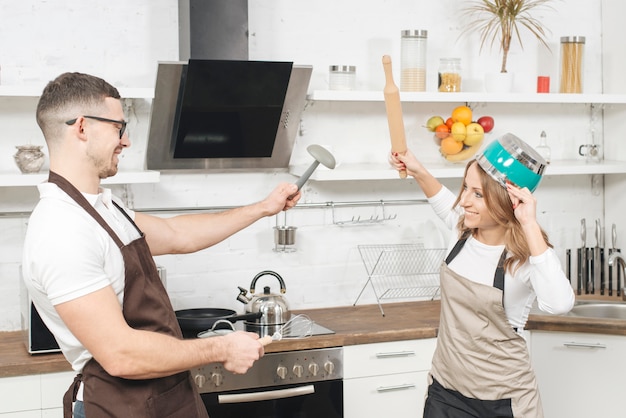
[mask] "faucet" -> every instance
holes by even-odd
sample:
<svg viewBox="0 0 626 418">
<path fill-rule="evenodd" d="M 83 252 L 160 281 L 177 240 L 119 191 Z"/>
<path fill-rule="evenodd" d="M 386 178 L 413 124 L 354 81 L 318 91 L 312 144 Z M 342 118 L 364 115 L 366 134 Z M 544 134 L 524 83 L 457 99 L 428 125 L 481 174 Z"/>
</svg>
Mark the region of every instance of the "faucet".
<svg viewBox="0 0 626 418">
<path fill-rule="evenodd" d="M 609 266 L 613 266 L 616 260 L 618 261 L 622 268 L 622 277 L 624 277 L 626 282 L 626 261 L 620 251 L 615 251 L 609 256 L 608 263 Z M 622 296 L 622 300 L 626 301 L 626 295 L 625 290 L 626 290 L 623 286 L 621 289 Z M 618 277 L 618 281 L 616 287 L 619 292 L 621 284 L 619 282 L 619 274 Z"/>
</svg>

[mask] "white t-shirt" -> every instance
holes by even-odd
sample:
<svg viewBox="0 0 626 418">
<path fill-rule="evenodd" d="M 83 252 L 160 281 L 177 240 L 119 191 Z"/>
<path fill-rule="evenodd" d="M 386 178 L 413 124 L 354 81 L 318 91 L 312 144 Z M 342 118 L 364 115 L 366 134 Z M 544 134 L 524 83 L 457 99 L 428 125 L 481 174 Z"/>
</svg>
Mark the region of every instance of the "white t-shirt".
<svg viewBox="0 0 626 418">
<path fill-rule="evenodd" d="M 55 310 L 54 305 L 73 300 L 108 286 L 112 287 L 122 305 L 124 290 L 124 264 L 121 252 L 109 235 L 84 209 L 53 183 L 39 184 L 40 199 L 29 220 L 24 246 L 22 273 L 27 289 L 45 324 L 55 336 L 64 355 L 76 371 L 81 371 L 85 364 L 92 356 L 69 331 Z M 139 237 L 139 233 L 117 208 L 112 203 L 113 196 L 110 189 L 102 189 L 98 195 L 83 194 L 126 245 Z M 119 199 L 115 198 L 115 202 L 123 208 L 134 220 L 134 212 L 125 208 Z"/>
<path fill-rule="evenodd" d="M 508 320 L 512 327 L 522 330 L 526 323 L 531 308 L 536 298 L 540 310 L 553 314 L 562 314 L 568 312 L 573 305 L 575 298 L 573 290 L 564 273 L 557 255 L 553 248 L 548 248 L 544 253 L 538 256 L 533 256 L 517 270 L 514 276 L 507 270 L 505 274 L 504 295 L 504 306 Z M 493 246 L 484 244 L 470 236 L 462 249 L 449 265 L 450 269 L 464 277 L 475 282 L 492 286 L 497 264 L 504 249 L 504 245 Z M 435 212 L 451 230 L 451 234 L 447 254 L 453 248 L 459 238 L 459 232 L 456 226 L 463 209 L 459 207 L 452 209 L 456 196 L 448 189 L 443 187 L 441 191 L 428 200 Z"/>
</svg>

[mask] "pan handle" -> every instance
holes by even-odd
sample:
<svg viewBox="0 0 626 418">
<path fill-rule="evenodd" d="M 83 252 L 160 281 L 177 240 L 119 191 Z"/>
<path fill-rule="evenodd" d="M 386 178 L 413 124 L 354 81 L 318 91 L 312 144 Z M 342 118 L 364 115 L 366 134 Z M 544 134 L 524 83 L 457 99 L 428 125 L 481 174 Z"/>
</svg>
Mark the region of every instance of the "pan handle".
<svg viewBox="0 0 626 418">
<path fill-rule="evenodd" d="M 259 312 L 248 313 L 240 315 L 235 315 L 224 318 L 225 319 L 233 323 L 240 320 L 253 321 L 260 318 L 261 317 L 263 313 L 259 311 Z"/>
</svg>

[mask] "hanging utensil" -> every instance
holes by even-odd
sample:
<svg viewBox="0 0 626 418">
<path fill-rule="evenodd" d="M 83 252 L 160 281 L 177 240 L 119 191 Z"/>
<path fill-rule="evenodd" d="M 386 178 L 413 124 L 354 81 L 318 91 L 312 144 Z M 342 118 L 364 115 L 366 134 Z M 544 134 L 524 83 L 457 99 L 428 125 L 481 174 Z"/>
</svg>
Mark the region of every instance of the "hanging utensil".
<svg viewBox="0 0 626 418">
<path fill-rule="evenodd" d="M 608 295 L 611 296 L 613 295 L 613 266 L 609 264 L 608 269 Z M 611 238 L 611 247 L 609 250 L 609 257 L 616 249 L 616 225 L 612 223 Z M 619 269 L 616 270 L 619 271 Z"/>
<path fill-rule="evenodd" d="M 267 335 L 261 338 L 260 341 L 264 346 L 274 341 L 278 341 L 284 338 L 302 338 L 311 337 L 314 323 L 307 315 L 299 314 L 294 316 L 275 332 L 271 335 Z"/>
</svg>

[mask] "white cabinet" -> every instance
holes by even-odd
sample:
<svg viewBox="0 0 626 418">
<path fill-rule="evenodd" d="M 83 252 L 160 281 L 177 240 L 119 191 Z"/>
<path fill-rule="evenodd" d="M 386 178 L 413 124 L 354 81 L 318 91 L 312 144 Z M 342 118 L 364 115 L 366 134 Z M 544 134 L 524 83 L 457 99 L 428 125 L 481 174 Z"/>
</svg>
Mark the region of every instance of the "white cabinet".
<svg viewBox="0 0 626 418">
<path fill-rule="evenodd" d="M 531 347 L 532 361 L 537 377 L 546 418 L 562 418 L 615 417 L 624 416 L 623 398 L 625 389 L 623 382 L 626 375 L 626 364 L 624 360 L 626 353 L 626 337 L 620 336 L 597 334 L 533 331 L 531 335 Z"/>
<path fill-rule="evenodd" d="M 0 418 L 62 418 L 62 399 L 63 395 L 74 379 L 75 372 L 48 373 L 46 374 L 0 378 Z"/>
<path fill-rule="evenodd" d="M 411 417 L 421 417 L 427 388 L 427 376 L 436 344 L 436 338 L 428 339 L 368 344 L 344 347 L 344 418 L 392 417 L 396 418 Z"/>
</svg>

